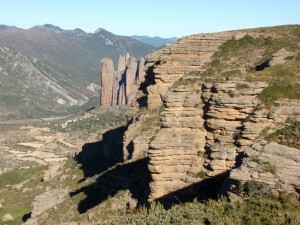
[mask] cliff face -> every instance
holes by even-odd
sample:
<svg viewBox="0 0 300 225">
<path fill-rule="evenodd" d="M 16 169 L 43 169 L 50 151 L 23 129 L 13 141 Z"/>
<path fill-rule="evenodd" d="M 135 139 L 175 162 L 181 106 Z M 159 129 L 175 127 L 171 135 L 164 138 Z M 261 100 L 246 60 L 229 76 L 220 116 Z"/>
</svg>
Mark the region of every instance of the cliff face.
<svg viewBox="0 0 300 225">
<path fill-rule="evenodd" d="M 152 109 L 162 105 L 161 95 L 165 93 L 172 84 L 186 74 L 192 71 L 201 71 L 203 66 L 210 61 L 211 56 L 213 55 L 224 42 L 231 39 L 233 34 L 229 32 L 222 32 L 224 33 L 193 35 L 182 39 L 174 45 L 171 45 L 156 53 L 148 57 L 147 61 L 150 65 L 155 62 L 160 64 L 159 66 L 155 67 L 153 71 L 155 80 L 155 85 L 149 86 L 148 89 L 148 107 Z"/>
<path fill-rule="evenodd" d="M 149 144 L 148 154 L 150 159 L 149 166 L 153 181 L 151 184 L 151 199 L 156 199 L 194 183 L 201 181 L 194 175 L 203 170 L 203 157 L 198 157 L 204 153 L 205 139 L 207 132 L 204 127 L 203 110 L 203 105 L 200 93 L 184 87 L 178 87 L 171 90 L 164 94 L 162 98 L 165 108 L 161 114 L 161 125 L 159 130 L 152 139 L 153 139 Z"/>
<path fill-rule="evenodd" d="M 143 57 L 139 61 L 135 58 L 127 54 L 119 57 L 118 66 L 116 72 L 112 60 L 108 58 L 105 58 L 100 61 L 100 74 L 101 82 L 100 105 L 106 107 L 117 105 L 126 105 L 130 104 L 135 95 L 140 85 L 144 80 L 144 65 L 145 61 Z"/>
<path fill-rule="evenodd" d="M 165 198 L 171 193 L 191 187 L 206 179 L 231 172 L 230 179 L 242 184 L 247 179 L 255 178 L 260 181 L 269 176 L 275 182 L 267 182 L 273 185 L 278 180 L 282 186 L 276 190 L 281 190 L 288 186 L 291 191 L 299 190 L 298 174 L 286 172 L 294 169 L 298 172 L 299 162 L 289 164 L 290 160 L 299 160 L 289 154 L 297 153 L 297 149 L 281 148 L 278 144 L 273 155 L 271 149 L 275 146 L 262 138 L 267 134 L 274 132 L 279 127 L 289 118 L 300 119 L 300 102 L 296 100 L 285 99 L 278 100 L 275 105 L 268 106 L 261 99 L 264 90 L 271 85 L 269 81 L 263 79 L 249 80 L 242 73 L 238 76 L 231 78 L 220 78 L 210 81 L 201 75 L 213 61 L 223 45 L 232 40 L 249 39 L 260 36 L 254 32 L 237 32 L 233 31 L 213 34 L 195 35 L 182 39 L 174 45 L 168 47 L 148 57 L 146 65 L 147 71 L 146 77 L 152 79 L 146 91 L 147 104 L 132 118 L 124 137 L 124 160 L 137 159 L 146 155 L 150 159 L 148 167 L 152 178 L 150 200 Z M 282 162 L 278 167 L 276 175 L 258 173 L 260 164 L 255 169 L 246 157 L 257 150 L 249 150 L 258 139 L 264 142 L 265 152 L 258 154 L 261 158 L 266 157 L 273 163 L 281 159 L 288 163 L 284 169 Z M 273 54 L 270 61 L 272 66 L 286 63 L 285 57 L 281 57 L 283 52 L 286 56 L 286 50 L 280 50 Z M 248 65 L 255 65 L 255 58 L 251 56 Z M 280 149 L 285 150 L 291 153 L 280 153 Z M 193 71 L 200 71 L 199 75 L 193 75 Z M 241 65 L 237 64 L 237 68 L 241 69 Z M 228 188 L 233 190 L 233 186 Z"/>
</svg>

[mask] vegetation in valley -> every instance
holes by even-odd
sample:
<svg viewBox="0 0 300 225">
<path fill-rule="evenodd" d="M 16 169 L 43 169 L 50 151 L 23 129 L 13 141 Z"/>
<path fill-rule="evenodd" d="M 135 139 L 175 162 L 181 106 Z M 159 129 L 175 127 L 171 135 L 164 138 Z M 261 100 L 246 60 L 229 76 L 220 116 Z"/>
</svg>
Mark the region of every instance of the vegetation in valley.
<svg viewBox="0 0 300 225">
<path fill-rule="evenodd" d="M 7 225 L 16 225 L 21 223 L 23 216 L 31 211 L 32 205 L 31 207 L 32 202 L 37 194 L 42 193 L 45 189 L 45 187 L 40 186 L 42 182 L 43 172 L 47 167 L 42 166 L 38 167 L 23 169 L 19 169 L 9 172 L 0 175 L 0 202 L 2 206 L 0 209 L 0 219 L 7 213 L 11 214 L 15 220 L 6 222 Z"/>
<path fill-rule="evenodd" d="M 98 114 L 88 113 L 80 117 L 70 117 L 67 121 L 63 120 L 64 122 L 61 123 L 53 122 L 48 125 L 52 130 L 67 133 L 67 132 L 74 133 L 72 134 L 79 133 L 81 137 L 82 136 L 87 136 L 93 134 L 97 134 L 98 131 L 116 126 L 125 125 L 127 121 L 126 117 L 122 115 L 118 115 L 118 116 L 115 115 L 111 112 L 106 112 L 104 113 Z"/>
</svg>

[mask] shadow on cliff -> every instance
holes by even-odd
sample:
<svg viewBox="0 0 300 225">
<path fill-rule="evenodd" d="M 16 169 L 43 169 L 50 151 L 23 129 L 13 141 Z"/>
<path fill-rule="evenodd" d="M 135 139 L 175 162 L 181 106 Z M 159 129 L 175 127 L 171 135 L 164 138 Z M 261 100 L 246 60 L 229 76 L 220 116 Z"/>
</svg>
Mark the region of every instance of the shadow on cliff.
<svg viewBox="0 0 300 225">
<path fill-rule="evenodd" d="M 87 143 L 82 147 L 82 151 L 75 158 L 82 167 L 85 178 L 78 182 L 82 182 L 89 177 L 98 176 L 94 182 L 80 188 L 68 194 L 73 197 L 83 192 L 86 197 L 78 203 L 78 212 L 82 214 L 86 212 L 109 198 L 114 196 L 120 191 L 125 190 L 129 190 L 132 198 L 137 199 L 138 206 L 149 206 L 148 198 L 150 194 L 150 188 L 151 176 L 148 168 L 149 158 L 145 158 L 131 162 L 123 163 L 122 140 L 126 127 L 121 127 L 109 131 L 104 134 L 102 140 L 92 143 Z M 161 197 L 155 201 L 159 202 L 167 209 L 174 205 L 192 201 L 196 198 L 199 200 L 216 199 L 218 198 L 224 179 L 228 177 L 228 173 L 224 173 L 217 176 L 205 179 L 197 183 L 184 188 Z M 126 205 L 123 206 L 125 210 Z"/>
<path fill-rule="evenodd" d="M 121 190 L 129 190 L 133 198 L 138 200 L 138 205 L 146 205 L 150 190 L 149 184 L 151 179 L 150 173 L 148 169 L 148 158 L 141 159 L 134 162 L 123 163 L 123 152 L 122 148 L 123 144 L 123 136 L 126 128 L 125 126 L 108 131 L 102 135 L 102 140 L 92 143 L 87 143 L 82 147 L 82 151 L 77 155 L 75 156 L 75 160 L 80 164 L 84 174 L 84 178 L 78 182 L 83 182 L 90 177 L 97 175 L 99 176 L 96 181 L 68 194 L 72 197 L 81 193 L 85 193 L 86 197 L 78 205 L 78 209 L 79 213 L 83 213 L 118 193 Z"/>
<path fill-rule="evenodd" d="M 145 80 L 141 83 L 139 89 L 144 95 L 139 98 L 136 100 L 139 105 L 140 109 L 142 107 L 147 107 L 147 102 L 148 89 L 147 91 L 148 86 L 156 84 L 155 83 L 154 73 L 153 71 L 156 65 L 161 63 L 159 62 L 158 62 L 154 65 L 149 67 L 147 71 L 145 76 Z"/>
<path fill-rule="evenodd" d="M 149 184 L 151 180 L 150 173 L 148 169 L 148 158 L 144 158 L 130 163 L 122 164 L 118 164 L 108 170 L 104 172 L 97 178 L 96 182 L 70 193 L 71 198 L 72 197 L 83 192 L 87 197 L 81 201 L 78 206 L 78 212 L 82 214 L 83 213 L 92 208 L 111 197 L 112 197 L 122 190 L 129 190 L 132 198 L 137 199 L 139 206 L 148 204 L 147 200 L 150 193 L 150 189 Z M 125 210 L 126 205 L 124 205 Z"/>
<path fill-rule="evenodd" d="M 123 161 L 123 153 L 122 149 L 123 141 L 123 137 L 126 127 L 119 127 L 108 131 L 102 135 L 102 140 L 96 142 L 84 144 L 80 153 L 75 156 L 75 160 L 81 165 L 81 169 L 83 170 L 85 178 L 91 177 L 97 174 L 99 174 L 105 171 L 109 168 Z"/>
<path fill-rule="evenodd" d="M 217 200 L 220 196 L 222 193 L 223 184 L 224 180 L 228 177 L 229 173 L 230 172 L 227 172 L 220 174 L 213 177 L 206 178 L 203 180 L 199 182 L 186 187 L 176 191 L 172 192 L 157 199 L 154 201 L 158 202 L 163 205 L 165 209 L 168 209 L 174 205 L 181 204 L 188 202 L 191 202 L 196 199 L 199 201 L 204 201 L 209 199 L 213 199 Z"/>
</svg>

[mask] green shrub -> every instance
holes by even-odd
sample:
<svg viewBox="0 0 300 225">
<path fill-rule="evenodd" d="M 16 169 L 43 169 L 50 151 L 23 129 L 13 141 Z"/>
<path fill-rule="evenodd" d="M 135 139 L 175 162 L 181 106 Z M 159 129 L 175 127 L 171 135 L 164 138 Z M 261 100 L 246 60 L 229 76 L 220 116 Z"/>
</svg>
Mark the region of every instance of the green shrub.
<svg viewBox="0 0 300 225">
<path fill-rule="evenodd" d="M 131 215 L 127 214 L 116 218 L 111 221 L 106 221 L 100 224 L 112 224 L 116 225 L 133 224 L 158 225 L 159 224 L 222 224 L 248 225 L 277 224 L 292 224 L 294 225 L 299 224 L 300 218 L 299 209 L 300 211 L 300 202 L 284 203 L 271 199 L 261 199 L 251 198 L 242 202 L 227 202 L 223 197 L 219 200 L 209 200 L 205 202 L 200 202 L 196 200 L 193 202 L 173 206 L 170 210 L 159 209 L 161 210 L 148 210 L 147 214 L 143 213 Z"/>
<path fill-rule="evenodd" d="M 277 130 L 273 133 L 268 136 L 267 139 L 269 141 L 273 141 L 278 143 L 281 144 L 289 146 L 289 147 L 300 148 L 300 122 L 294 119 L 290 118 L 288 118 L 286 122 L 286 127 Z"/>
<path fill-rule="evenodd" d="M 259 165 L 260 165 L 261 168 L 263 172 L 269 172 L 273 174 L 277 173 L 276 172 L 276 166 L 272 164 L 268 161 L 263 161 L 257 156 L 254 157 L 250 160 L 254 162 L 255 162 Z"/>
<path fill-rule="evenodd" d="M 245 83 L 240 83 L 236 84 L 236 89 L 239 90 L 245 89 L 249 88 L 249 85 Z"/>
<path fill-rule="evenodd" d="M 207 177 L 206 172 L 204 171 L 200 171 L 196 173 L 195 176 L 195 177 L 202 178 L 202 179 Z"/>
<path fill-rule="evenodd" d="M 276 166 L 272 164 L 268 161 L 267 161 L 263 163 L 262 168 L 263 172 L 269 172 L 273 174 L 275 174 L 277 169 L 276 170 Z"/>
<path fill-rule="evenodd" d="M 228 93 L 231 98 L 234 98 L 236 96 L 234 92 L 231 90 L 230 89 Z"/>
<path fill-rule="evenodd" d="M 296 83 L 290 83 L 282 81 L 276 81 L 272 83 L 259 94 L 259 98 L 268 106 L 273 105 L 275 101 L 281 98 L 296 99 L 300 99 L 300 84 Z M 280 74 L 280 72 L 277 73 Z"/>
<path fill-rule="evenodd" d="M 251 161 L 252 161 L 258 164 L 262 164 L 262 163 L 261 159 L 257 156 L 256 156 L 252 158 L 251 157 Z"/>
<path fill-rule="evenodd" d="M 243 195 L 252 198 L 256 198 L 258 199 L 263 198 L 270 199 L 274 199 L 275 196 L 273 194 L 269 185 L 265 183 L 256 181 L 254 180 L 249 180 L 239 186 L 239 193 Z"/>
</svg>

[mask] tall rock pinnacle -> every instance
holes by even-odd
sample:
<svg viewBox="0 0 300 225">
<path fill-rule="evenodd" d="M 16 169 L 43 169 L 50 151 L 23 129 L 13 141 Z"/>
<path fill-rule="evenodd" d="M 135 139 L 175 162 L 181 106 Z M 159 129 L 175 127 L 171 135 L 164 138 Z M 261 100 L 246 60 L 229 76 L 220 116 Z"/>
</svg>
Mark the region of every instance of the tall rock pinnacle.
<svg viewBox="0 0 300 225">
<path fill-rule="evenodd" d="M 117 71 L 115 71 L 113 63 L 111 59 L 105 58 L 101 60 L 100 65 L 101 91 L 101 98 L 100 105 L 106 107 L 117 105 L 123 105 L 130 104 L 133 99 L 135 94 L 137 91 L 140 83 L 144 81 L 144 65 L 145 61 L 143 57 L 139 60 L 127 54 L 119 57 Z"/>
</svg>

